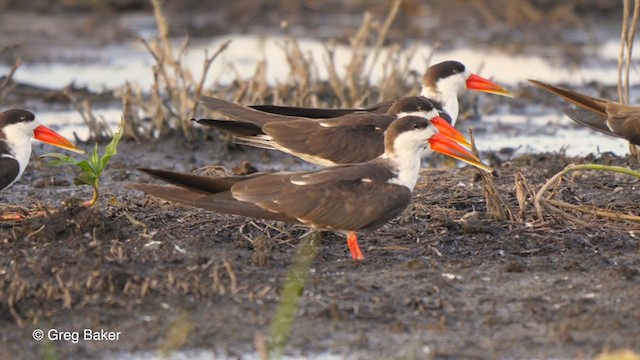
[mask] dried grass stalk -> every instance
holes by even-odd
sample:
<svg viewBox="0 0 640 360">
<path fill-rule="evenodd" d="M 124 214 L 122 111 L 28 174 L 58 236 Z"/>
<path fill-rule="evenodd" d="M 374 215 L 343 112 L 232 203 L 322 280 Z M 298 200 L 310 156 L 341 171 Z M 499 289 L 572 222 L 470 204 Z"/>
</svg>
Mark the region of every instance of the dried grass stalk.
<svg viewBox="0 0 640 360">
<path fill-rule="evenodd" d="M 18 58 L 14 63 L 8 73 L 4 79 L 0 84 L 0 100 L 4 98 L 14 88 L 16 84 L 13 80 L 13 76 L 22 63 L 22 60 Z M 0 49 L 0 57 L 12 50 L 18 47 L 20 45 L 11 45 Z"/>
<path fill-rule="evenodd" d="M 134 100 L 133 91 L 129 82 L 126 82 L 122 96 L 123 117 L 124 121 L 123 136 L 127 138 L 134 139 L 135 141 L 139 141 L 143 138 L 148 138 L 147 134 L 142 133 L 142 123 L 140 118 L 134 108 Z"/>
<path fill-rule="evenodd" d="M 558 215 L 583 226 L 592 226 L 592 223 L 580 219 L 568 213 L 567 210 L 575 211 L 580 213 L 593 215 L 602 218 L 640 222 L 640 216 L 626 214 L 602 209 L 584 205 L 576 205 L 557 200 L 552 199 L 552 195 L 545 197 L 546 192 L 553 192 L 560 184 L 563 176 L 570 172 L 578 170 L 586 170 L 607 171 L 625 174 L 640 178 L 640 173 L 627 168 L 597 164 L 586 164 L 578 165 L 570 164 L 547 181 L 536 194 L 534 199 L 534 203 L 539 220 L 544 221 L 545 210 L 552 215 Z"/>
<path fill-rule="evenodd" d="M 640 0 L 635 0 L 631 23 L 629 23 L 630 11 L 630 0 L 623 0 L 623 13 L 622 26 L 620 34 L 620 45 L 618 57 L 618 82 L 617 86 L 619 101 L 624 104 L 629 104 L 629 80 L 631 65 L 631 59 L 633 48 L 633 44 L 640 14 Z M 630 143 L 630 153 L 633 159 L 640 162 L 640 150 L 634 145 Z"/>
<path fill-rule="evenodd" d="M 483 171 L 479 171 L 483 184 L 483 196 L 485 197 L 487 210 L 493 217 L 499 220 L 503 220 L 514 221 L 515 219 L 513 213 L 509 207 L 500 196 L 499 192 L 493 180 L 493 175 Z M 473 131 L 470 127 L 469 129 L 470 137 L 470 141 L 472 145 L 472 150 L 475 155 L 478 156 L 478 152 L 475 143 Z"/>
<path fill-rule="evenodd" d="M 70 101 L 76 110 L 81 116 L 85 124 L 89 130 L 89 140 L 98 141 L 103 141 L 111 138 L 112 134 L 107 123 L 104 119 L 98 119 L 94 113 L 90 102 L 86 99 L 80 99 L 68 85 L 63 91 L 63 94 L 68 97 Z"/>
<path fill-rule="evenodd" d="M 230 41 L 224 43 L 210 56 L 206 50 L 202 75 L 197 81 L 183 63 L 184 57 L 190 46 L 190 37 L 185 37 L 178 49 L 177 54 L 174 50 L 169 37 L 168 23 L 159 0 L 152 0 L 159 38 L 151 41 L 139 39 L 155 60 L 153 68 L 154 83 L 151 89 L 151 100 L 146 104 L 140 103 L 136 106 L 151 114 L 151 127 L 147 130 L 146 137 L 162 136 L 175 129 L 187 139 L 193 139 L 193 129 L 190 119 L 195 118 L 197 114 L 198 102 L 204 88 L 204 83 L 212 63 L 228 46 Z M 130 124 L 128 128 L 133 129 L 137 124 Z M 130 103 L 130 113 L 135 112 Z M 134 138 L 140 135 L 133 133 Z M 127 94 L 127 89 L 122 93 Z"/>
<path fill-rule="evenodd" d="M 515 176 L 515 188 L 516 198 L 518 202 L 519 206 L 519 217 L 522 222 L 526 222 L 526 211 L 530 204 L 531 204 L 531 200 L 535 197 L 535 192 L 533 188 L 529 183 L 526 177 L 522 173 L 518 172 Z"/>
</svg>

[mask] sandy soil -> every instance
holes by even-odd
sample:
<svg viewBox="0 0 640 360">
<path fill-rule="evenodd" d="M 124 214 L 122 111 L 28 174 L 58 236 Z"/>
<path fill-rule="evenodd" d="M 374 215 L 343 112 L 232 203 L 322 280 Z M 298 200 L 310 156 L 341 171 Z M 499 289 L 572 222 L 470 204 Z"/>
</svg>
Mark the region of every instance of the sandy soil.
<svg viewBox="0 0 640 360">
<path fill-rule="evenodd" d="M 628 224 L 584 218 L 592 224 L 589 229 L 549 215 L 539 222 L 531 205 L 526 209 L 524 221 L 495 220 L 487 213 L 476 169 L 424 169 L 412 205 L 398 218 L 376 232 L 360 236 L 367 261 L 358 265 L 350 260 L 344 239 L 330 233 L 324 234 L 304 292 L 288 349 L 289 353 L 311 355 L 325 352 L 356 358 L 414 357 L 421 358 L 589 358 L 606 349 L 630 348 L 639 351 L 637 338 L 640 333 L 640 242 Z M 130 158 L 116 157 L 105 176 L 103 200 L 94 209 L 59 205 L 75 196 L 87 198 L 90 192 L 72 187 L 69 169 L 32 166 L 20 183 L 1 195 L 0 201 L 32 209 L 37 205 L 51 213 L 18 222 L 1 222 L 0 267 L 0 338 L 5 354 L 14 358 L 34 358 L 53 353 L 62 358 L 92 356 L 119 351 L 156 351 L 164 349 L 209 349 L 236 357 L 255 351 L 254 338 L 257 333 L 267 335 L 284 279 L 304 230 L 297 226 L 222 215 L 159 201 L 127 189 L 123 183 L 149 180 L 134 169 L 141 165 L 190 171 L 215 161 L 224 151 L 205 139 L 187 145 L 175 138 L 155 144 L 122 143 L 120 151 L 144 153 L 144 157 Z M 638 181 L 620 176 L 584 173 L 570 178 L 560 193 L 561 199 L 635 213 Z M 535 189 L 570 162 L 594 161 L 625 165 L 626 159 L 604 156 L 598 159 L 568 159 L 559 154 L 539 154 L 502 163 L 496 181 L 503 200 L 518 214 L 514 188 L 514 175 L 521 172 Z M 121 331 L 124 337 L 114 342 L 35 342 L 30 335 L 35 328 L 77 331 L 85 328 Z M 228 158 L 270 161 L 263 151 L 236 151 L 223 156 Z M 177 150 L 169 157 L 163 149 L 168 145 Z M 185 338 L 174 344 L 176 330 Z"/>
</svg>

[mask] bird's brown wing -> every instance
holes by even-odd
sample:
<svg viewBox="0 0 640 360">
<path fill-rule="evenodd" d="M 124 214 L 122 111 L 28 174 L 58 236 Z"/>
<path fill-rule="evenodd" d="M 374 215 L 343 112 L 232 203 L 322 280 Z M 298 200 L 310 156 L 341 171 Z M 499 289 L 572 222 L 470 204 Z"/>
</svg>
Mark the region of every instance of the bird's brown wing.
<svg viewBox="0 0 640 360">
<path fill-rule="evenodd" d="M 620 136 L 611 130 L 607 122 L 609 118 L 607 111 L 607 105 L 612 102 L 607 100 L 593 97 L 570 90 L 558 87 L 535 80 L 528 80 L 537 86 L 563 98 L 566 101 L 578 107 L 576 108 L 566 108 L 562 110 L 568 117 L 579 124 L 600 132 L 613 136 Z"/>
<path fill-rule="evenodd" d="M 572 108 L 568 107 L 563 109 L 563 113 L 578 124 L 582 125 L 611 136 L 618 137 L 622 137 L 616 134 L 611 130 L 607 124 L 608 117 L 599 113 L 593 112 L 592 111 L 580 108 Z"/>
<path fill-rule="evenodd" d="M 15 180 L 19 173 L 19 163 L 15 159 L 9 158 L 0 157 L 0 190 L 4 189 Z"/>
<path fill-rule="evenodd" d="M 142 168 L 137 169 L 156 178 L 181 187 L 197 192 L 208 194 L 213 194 L 230 190 L 231 186 L 237 182 L 265 175 L 265 173 L 256 173 L 244 176 L 236 176 L 217 178 L 202 176 L 191 174 L 174 172 L 165 170 Z"/>
<path fill-rule="evenodd" d="M 320 173 L 294 174 L 276 174 L 241 182 L 234 185 L 231 190 L 233 197 L 242 201 L 254 203 L 262 208 L 282 214 L 321 229 L 347 230 L 351 231 L 377 228 L 396 216 L 409 204 L 411 192 L 405 187 L 369 178 L 367 170 L 360 176 L 358 166 L 345 166 L 333 171 L 329 169 Z"/>
<path fill-rule="evenodd" d="M 254 218 L 275 220 L 297 222 L 295 219 L 289 218 L 284 214 L 276 213 L 266 210 L 252 203 L 243 202 L 233 198 L 228 191 L 212 194 L 208 194 L 177 186 L 173 186 L 150 184 L 129 184 L 128 186 L 134 189 L 162 199 L 179 203 L 222 213 L 239 215 Z"/>
<path fill-rule="evenodd" d="M 593 97 L 570 90 L 562 88 L 535 80 L 528 80 L 539 87 L 555 94 L 561 97 L 565 100 L 577 106 L 605 116 L 607 117 L 606 106 L 610 101 L 603 99 Z"/>
<path fill-rule="evenodd" d="M 336 164 L 359 163 L 374 159 L 384 153 L 384 133 L 389 125 L 393 120 L 392 116 L 381 114 L 375 114 L 358 112 L 338 118 L 321 120 L 276 122 L 266 124 L 263 128 L 264 133 L 271 137 L 271 142 L 276 144 L 276 148 L 285 149 L 292 154 L 300 156 L 302 154 L 331 161 Z"/>
<path fill-rule="evenodd" d="M 245 122 L 240 120 L 236 121 L 225 120 L 211 119 L 198 119 L 197 123 L 220 130 L 230 133 L 237 136 L 247 136 L 251 137 L 260 135 L 264 135 L 264 134 L 260 126 L 254 124 L 249 122 Z"/>
<path fill-rule="evenodd" d="M 286 121 L 298 118 L 296 117 L 291 117 L 283 115 L 273 114 L 256 110 L 248 107 L 220 99 L 206 96 L 201 96 L 201 102 L 205 107 L 235 119 L 250 123 L 260 127 L 267 123 L 275 121 Z"/>
<path fill-rule="evenodd" d="M 640 145 L 640 107 L 638 106 L 625 105 L 612 102 L 607 105 L 607 112 L 609 115 L 608 124 L 612 131 L 616 135 L 624 138 L 634 145 Z"/>
<path fill-rule="evenodd" d="M 385 101 L 366 108 L 338 108 L 334 109 L 330 108 L 317 108 L 295 107 L 271 105 L 254 105 L 250 107 L 256 110 L 269 113 L 295 117 L 314 118 L 318 119 L 325 118 L 332 118 L 342 116 L 359 111 L 365 111 L 380 114 L 385 114 L 393 102 L 391 101 Z"/>
</svg>

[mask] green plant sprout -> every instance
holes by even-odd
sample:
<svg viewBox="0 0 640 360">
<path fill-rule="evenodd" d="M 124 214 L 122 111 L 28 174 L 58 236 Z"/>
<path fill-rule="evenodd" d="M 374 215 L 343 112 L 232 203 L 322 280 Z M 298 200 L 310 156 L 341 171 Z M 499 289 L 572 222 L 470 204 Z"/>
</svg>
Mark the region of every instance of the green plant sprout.
<svg viewBox="0 0 640 360">
<path fill-rule="evenodd" d="M 122 120 L 115 132 L 110 143 L 106 146 L 104 155 L 99 156 L 98 151 L 98 145 L 97 142 L 90 156 L 83 160 L 79 160 L 73 157 L 58 153 L 48 153 L 41 156 L 41 158 L 52 157 L 56 159 L 46 163 L 51 166 L 68 165 L 73 165 L 79 167 L 82 171 L 74 180 L 75 186 L 88 185 L 93 187 L 93 195 L 91 200 L 85 201 L 82 205 L 89 207 L 95 205 L 98 199 L 99 193 L 99 181 L 102 174 L 108 163 L 113 156 L 117 154 L 117 146 L 122 135 L 124 124 L 124 120 Z"/>
</svg>

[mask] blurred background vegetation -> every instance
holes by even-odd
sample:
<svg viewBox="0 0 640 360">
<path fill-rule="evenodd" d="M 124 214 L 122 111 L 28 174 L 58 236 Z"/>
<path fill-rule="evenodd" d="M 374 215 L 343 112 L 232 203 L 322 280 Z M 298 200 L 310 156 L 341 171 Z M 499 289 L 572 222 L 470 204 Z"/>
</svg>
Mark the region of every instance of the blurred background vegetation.
<svg viewBox="0 0 640 360">
<path fill-rule="evenodd" d="M 107 89 L 99 95 L 70 84 L 67 89 L 36 89 L 6 81 L 8 74 L 0 74 L 0 80 L 7 85 L 0 95 L 0 101 L 16 106 L 24 104 L 25 99 L 39 99 L 48 104 L 74 104 L 91 130 L 91 137 L 97 139 L 109 137 L 108 129 L 92 115 L 91 106 L 120 103 L 126 120 L 125 137 L 137 139 L 168 133 L 172 129 L 191 138 L 191 118 L 198 114 L 197 98 L 203 93 L 242 103 L 282 103 L 301 106 L 329 106 L 352 107 L 418 92 L 422 74 L 403 67 L 407 59 L 386 54 L 375 58 L 385 62 L 389 72 L 377 83 L 372 83 L 367 75 L 366 57 L 388 44 L 391 52 L 417 44 L 431 44 L 434 51 L 467 46 L 479 47 L 486 46 L 498 47 L 507 52 L 554 56 L 561 54 L 564 60 L 576 66 L 589 59 L 584 52 L 589 45 L 597 44 L 603 36 L 618 37 L 623 2 L 602 0 L 402 0 L 396 10 L 393 1 L 355 0 L 168 0 L 160 1 L 163 15 L 159 20 L 151 0 L 34 0 L 30 1 L 0 0 L 0 61 L 8 65 L 53 61 L 93 61 L 92 50 L 98 47 L 142 39 L 156 63 L 152 70 L 157 83 L 150 89 L 142 89 L 128 84 L 122 89 Z M 266 84 L 264 64 L 258 64 L 252 77 L 238 78 L 229 86 L 202 87 L 202 80 L 193 77 L 189 68 L 182 61 L 175 39 L 206 40 L 228 33 L 235 34 L 266 34 L 287 35 L 286 47 L 291 74 L 286 84 Z M 296 41 L 302 37 L 333 40 L 328 44 L 347 43 L 354 51 L 347 74 L 339 77 L 334 64 L 310 64 Z M 329 79 L 317 79 L 312 70 L 326 65 L 331 75 Z M 67 50 L 55 52 L 50 49 L 56 46 Z M 468 113 L 460 115 L 462 119 L 474 116 Z M 328 46 L 327 58 L 333 57 Z M 213 53 L 220 49 L 210 49 L 209 58 Z M 468 103 L 464 108 L 477 109 Z"/>
<path fill-rule="evenodd" d="M 498 38 L 510 39 L 509 29 L 537 29 L 537 34 L 516 35 L 518 40 L 537 41 L 552 40 L 551 34 L 567 27 L 578 28 L 612 20 L 619 20 L 623 5 L 621 1 L 601 0 L 569 0 L 563 1 L 541 0 L 405 0 L 387 38 L 392 42 L 410 37 L 421 38 L 426 41 L 436 41 L 474 31 L 486 32 Z M 362 14 L 365 10 L 376 16 L 383 17 L 389 10 L 390 2 L 375 0 L 213 0 L 209 1 L 187 0 L 166 0 L 162 2 L 167 13 L 171 15 L 170 35 L 181 36 L 187 33 L 193 37 L 207 37 L 222 33 L 252 32 L 259 28 L 277 27 L 281 21 L 287 21 L 293 30 L 302 34 L 319 28 L 340 30 L 346 27 L 357 27 Z M 58 0 L 54 1 L 40 0 L 23 1 L 13 0 L 0 0 L 0 17 L 10 15 L 9 12 L 32 12 L 54 16 L 58 14 L 93 14 L 96 22 L 110 21 L 125 13 L 152 12 L 153 8 L 149 0 Z M 315 36 L 337 36 L 331 30 Z M 91 31 L 91 23 L 87 20 L 86 30 Z"/>
</svg>

